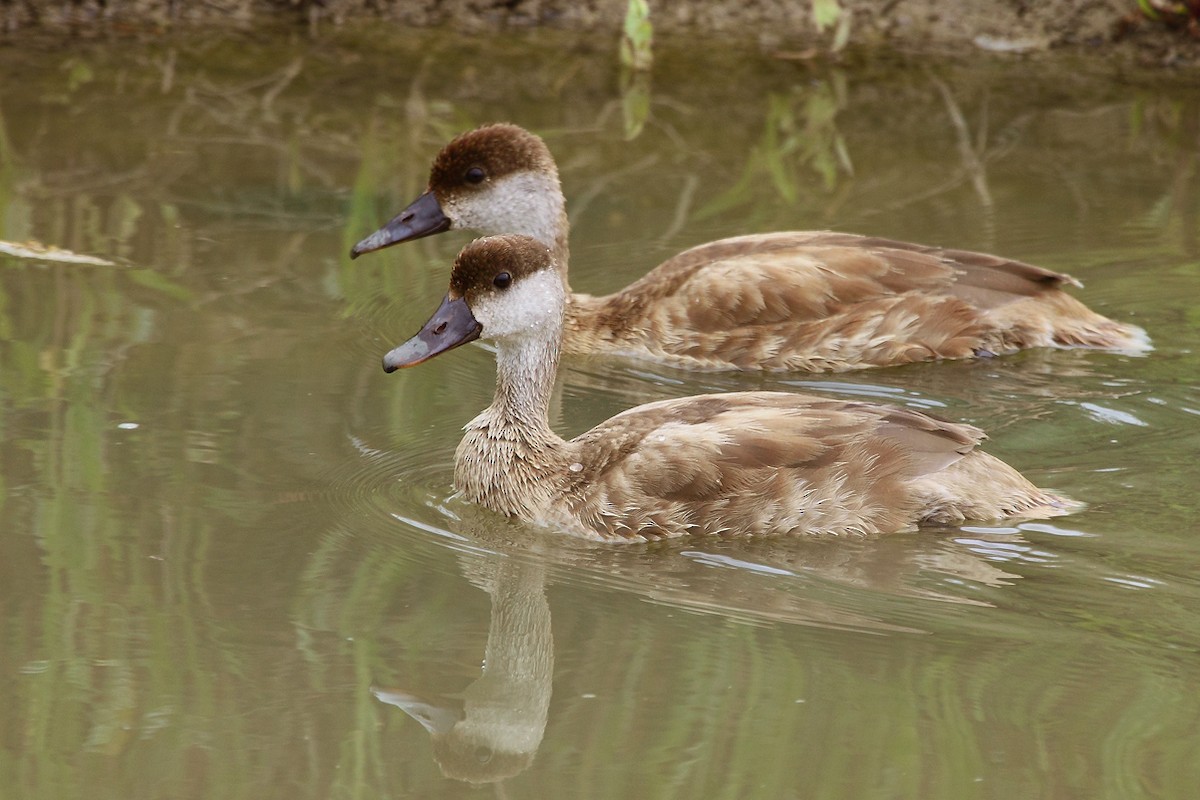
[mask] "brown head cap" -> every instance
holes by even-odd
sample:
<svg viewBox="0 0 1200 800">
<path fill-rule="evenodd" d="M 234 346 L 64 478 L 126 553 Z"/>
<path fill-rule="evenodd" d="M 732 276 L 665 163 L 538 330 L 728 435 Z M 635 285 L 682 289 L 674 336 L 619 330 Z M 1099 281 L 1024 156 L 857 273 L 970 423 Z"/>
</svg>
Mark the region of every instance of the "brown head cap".
<svg viewBox="0 0 1200 800">
<path fill-rule="evenodd" d="M 533 238 L 521 235 L 507 234 L 476 239 L 463 248 L 457 256 L 451 275 L 449 293 L 451 297 L 462 297 L 506 288 L 524 277 L 540 270 L 553 267 L 553 256 L 548 248 Z"/>
<path fill-rule="evenodd" d="M 541 138 L 518 126 L 506 123 L 498 123 L 480 127 L 457 136 L 438 153 L 431 169 L 429 187 L 437 193 L 470 188 L 512 173 L 527 171 L 548 172 L 557 176 L 557 170 L 551 154 Z"/>
</svg>

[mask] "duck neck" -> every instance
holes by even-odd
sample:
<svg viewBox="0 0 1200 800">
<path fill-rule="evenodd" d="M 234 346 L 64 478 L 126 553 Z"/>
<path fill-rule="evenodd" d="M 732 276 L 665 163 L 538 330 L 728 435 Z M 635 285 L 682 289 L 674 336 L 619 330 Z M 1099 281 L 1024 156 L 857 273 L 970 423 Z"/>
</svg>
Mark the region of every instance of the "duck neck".
<svg viewBox="0 0 1200 800">
<path fill-rule="evenodd" d="M 510 231 L 523 233 L 536 239 L 551 249 L 569 301 L 571 293 L 568 278 L 570 224 L 560 180 L 556 172 L 549 175 L 538 175 L 530 179 L 532 185 L 527 188 L 528 193 L 542 201 L 529 206 L 514 202 L 513 207 L 521 212 L 520 222 L 515 221 L 496 233 L 504 233 Z"/>
<path fill-rule="evenodd" d="M 528 336 L 497 342 L 497 377 L 493 403 L 467 426 L 456 459 L 456 485 L 468 499 L 503 514 L 520 518 L 536 518 L 548 504 L 558 487 L 553 477 L 560 474 L 566 459 L 566 442 L 550 429 L 548 411 L 559 355 L 561 324 L 558 320 L 552 337 Z"/>
<path fill-rule="evenodd" d="M 484 739 L 495 739 L 488 743 L 512 753 L 527 753 L 531 758 L 543 738 L 552 691 L 553 647 L 550 610 L 545 593 L 545 567 L 535 561 L 525 563 L 518 557 L 502 557 L 495 562 L 495 581 L 489 589 L 492 599 L 491 614 L 482 676 L 463 691 L 465 724 Z"/>
<path fill-rule="evenodd" d="M 469 204 L 457 208 L 458 226 L 475 230 L 486 235 L 498 235 L 514 233 L 530 236 L 552 250 L 565 291 L 570 294 L 567 277 L 568 261 L 569 218 L 566 209 L 566 202 L 557 172 L 530 172 L 518 173 L 498 180 L 485 213 Z"/>
<path fill-rule="evenodd" d="M 515 342 L 502 342 L 497 344 L 497 367 L 496 388 L 491 408 L 501 423 L 534 439 L 540 439 L 547 435 L 558 438 L 549 428 L 548 411 L 559 359 L 561 324 L 552 340 L 535 337 L 527 337 Z"/>
<path fill-rule="evenodd" d="M 525 221 L 526 230 L 517 230 L 536 239 L 551 249 L 569 302 L 571 294 L 568 277 L 569 261 L 569 242 L 570 224 L 561 187 L 556 176 L 551 191 L 546 191 L 544 196 L 553 198 L 553 202 L 545 206 L 542 213 L 529 214 Z"/>
</svg>

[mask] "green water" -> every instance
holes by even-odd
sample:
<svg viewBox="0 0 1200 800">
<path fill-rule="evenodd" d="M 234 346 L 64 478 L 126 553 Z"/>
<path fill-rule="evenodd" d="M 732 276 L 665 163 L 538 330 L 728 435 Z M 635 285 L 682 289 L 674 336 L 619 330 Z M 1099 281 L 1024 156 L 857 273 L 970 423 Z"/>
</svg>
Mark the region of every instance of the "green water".
<svg viewBox="0 0 1200 800">
<path fill-rule="evenodd" d="M 611 43 L 535 33 L 478 39 L 376 30 L 339 33 L 318 41 L 285 37 L 6 47 L 0 56 L 0 239 L 44 242 L 117 261 L 111 268 L 0 258 L 0 798 L 322 798 L 495 797 L 864 798 L 1192 798 L 1200 781 L 1200 556 L 1195 493 L 1200 476 L 1200 96 L 1194 76 L 1125 71 L 1099 61 L 978 59 L 796 63 L 710 42 L 662 44 L 648 95 L 621 95 Z M 558 158 L 574 226 L 572 282 L 578 291 L 611 292 L 683 247 L 738 232 L 825 227 L 1001 253 L 1075 274 L 1093 308 L 1147 328 L 1157 348 L 1146 358 L 1069 351 L 831 376 L 699 375 L 629 363 L 565 362 L 555 427 L 571 435 L 634 403 L 712 390 L 791 387 L 902 403 L 986 427 L 994 451 L 1037 481 L 1089 503 L 1086 511 L 1048 523 L 929 532 L 862 541 L 679 542 L 602 548 L 500 522 L 449 496 L 458 429 L 491 399 L 491 354 L 476 346 L 388 377 L 378 357 L 418 329 L 444 293 L 446 268 L 467 234 L 444 234 L 350 262 L 346 251 L 423 189 L 429 158 L 454 132 L 502 118 L 542 132 Z"/>
</svg>

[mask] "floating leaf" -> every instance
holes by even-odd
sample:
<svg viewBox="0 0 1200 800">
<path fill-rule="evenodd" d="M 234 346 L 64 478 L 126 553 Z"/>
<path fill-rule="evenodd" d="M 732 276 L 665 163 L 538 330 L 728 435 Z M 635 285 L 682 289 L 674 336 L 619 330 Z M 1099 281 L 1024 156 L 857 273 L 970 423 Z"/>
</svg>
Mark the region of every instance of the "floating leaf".
<svg viewBox="0 0 1200 800">
<path fill-rule="evenodd" d="M 19 243 L 0 240 L 0 253 L 20 258 L 76 264 L 102 266 L 118 266 L 115 262 L 94 256 L 84 255 L 34 241 Z"/>
</svg>

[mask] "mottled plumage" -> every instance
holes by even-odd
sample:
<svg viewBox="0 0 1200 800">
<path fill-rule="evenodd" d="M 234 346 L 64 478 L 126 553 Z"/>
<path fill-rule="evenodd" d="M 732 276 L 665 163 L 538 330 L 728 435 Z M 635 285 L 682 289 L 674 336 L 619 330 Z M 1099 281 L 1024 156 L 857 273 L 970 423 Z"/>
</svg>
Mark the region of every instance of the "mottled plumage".
<svg viewBox="0 0 1200 800">
<path fill-rule="evenodd" d="M 1079 283 L 1069 276 L 996 256 L 835 232 L 793 232 L 740 236 L 695 247 L 672 258 L 624 290 L 604 297 L 569 293 L 563 348 L 569 353 L 634 357 L 697 369 L 837 371 L 939 359 L 1004 354 L 1031 347 L 1087 347 L 1131 351 L 1145 350 L 1148 343 L 1142 330 L 1098 315 L 1062 289 Z M 476 230 L 486 234 L 520 233 L 537 239 L 553 250 L 566 286 L 569 226 L 556 166 L 542 139 L 516 125 L 496 124 L 470 131 L 452 140 L 435 158 L 428 191 L 396 219 L 355 247 L 352 256 L 450 228 Z"/>
<path fill-rule="evenodd" d="M 1031 484 L 1012 468 L 977 448 L 984 432 L 904 408 L 778 392 L 748 392 L 706 395 L 646 404 L 624 412 L 567 442 L 549 429 L 547 410 L 557 364 L 566 295 L 547 246 L 525 236 L 503 236 L 478 240 L 462 250 L 453 270 L 447 303 L 465 303 L 473 320 L 449 340 L 442 308 L 412 340 L 386 356 L 388 370 L 420 363 L 429 349 L 441 353 L 478 335 L 496 342 L 497 388 L 493 404 L 468 425 L 456 455 L 455 484 L 467 499 L 503 514 L 604 540 L 642 540 L 690 534 L 741 536 L 790 533 L 846 535 L 894 532 L 923 523 L 952 524 L 966 520 L 1062 514 L 1070 503 Z"/>
</svg>

